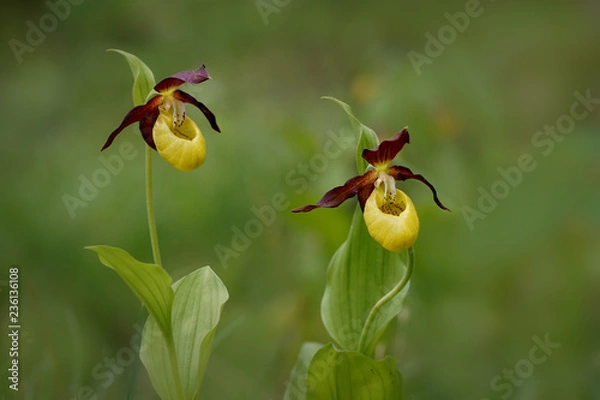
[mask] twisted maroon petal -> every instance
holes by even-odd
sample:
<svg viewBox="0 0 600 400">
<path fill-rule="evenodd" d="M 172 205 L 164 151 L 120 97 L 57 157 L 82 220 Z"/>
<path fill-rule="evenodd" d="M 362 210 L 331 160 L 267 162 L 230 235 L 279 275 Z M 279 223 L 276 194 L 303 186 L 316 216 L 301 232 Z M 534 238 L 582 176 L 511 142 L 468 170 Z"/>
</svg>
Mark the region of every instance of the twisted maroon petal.
<svg viewBox="0 0 600 400">
<path fill-rule="evenodd" d="M 372 165 L 387 164 L 393 160 L 394 158 L 409 141 L 410 140 L 407 128 L 404 128 L 390 139 L 382 141 L 378 146 L 373 149 L 364 149 L 361 156 Z"/>
<path fill-rule="evenodd" d="M 404 181 L 402 180 L 413 179 L 419 180 L 429 187 L 433 194 L 434 200 L 437 205 L 442 209 L 449 211 L 451 211 L 442 204 L 437 195 L 437 193 L 433 185 L 428 181 L 420 174 L 414 174 L 409 168 L 401 166 L 393 166 L 388 169 L 387 173 L 392 176 L 397 180 Z"/>
<path fill-rule="evenodd" d="M 163 97 L 159 95 L 160 96 L 156 96 L 143 105 L 137 106 L 130 110 L 124 118 L 119 127 L 110 134 L 105 144 L 101 149 L 102 151 L 110 146 L 118 134 L 126 127 L 145 118 L 148 114 L 152 114 L 156 110 L 157 110 L 162 101 Z"/>
<path fill-rule="evenodd" d="M 202 103 L 197 100 L 192 96 L 187 93 L 180 90 L 176 90 L 173 94 L 173 97 L 178 100 L 187 103 L 189 103 L 197 107 L 202 112 L 209 122 L 212 128 L 217 132 L 221 132 L 219 127 L 218 127 L 215 115 Z"/>
<path fill-rule="evenodd" d="M 372 193 L 374 191 L 375 187 L 374 185 L 368 185 L 359 191 L 357 197 L 362 210 L 364 211 L 365 204 L 369 197 Z"/>
<path fill-rule="evenodd" d="M 374 183 L 377 177 L 377 171 L 371 170 L 362 175 L 354 177 L 346 181 L 344 185 L 336 187 L 326 193 L 316 205 L 308 205 L 293 209 L 292 212 L 308 212 L 318 208 L 335 208 L 348 199 L 356 195 L 369 185 L 373 186 Z"/>
<path fill-rule="evenodd" d="M 161 111 L 157 108 L 155 110 L 147 114 L 140 120 L 139 124 L 139 128 L 143 138 L 146 143 L 152 148 L 156 151 L 156 146 L 153 137 L 153 132 L 152 134 L 153 127 Z"/>
<path fill-rule="evenodd" d="M 162 92 L 166 90 L 173 89 L 185 83 L 197 84 L 205 81 L 211 78 L 210 77 L 203 64 L 199 69 L 195 70 L 186 71 L 182 71 L 172 75 L 164 79 L 155 85 L 154 89 L 158 92 Z"/>
</svg>

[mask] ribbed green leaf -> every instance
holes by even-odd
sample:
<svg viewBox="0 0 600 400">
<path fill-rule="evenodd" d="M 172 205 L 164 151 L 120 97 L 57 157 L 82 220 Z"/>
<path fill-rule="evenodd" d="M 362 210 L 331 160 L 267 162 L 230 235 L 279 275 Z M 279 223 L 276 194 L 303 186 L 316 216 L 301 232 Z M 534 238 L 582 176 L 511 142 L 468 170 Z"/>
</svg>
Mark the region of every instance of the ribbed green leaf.
<svg viewBox="0 0 600 400">
<path fill-rule="evenodd" d="M 125 57 L 130 67 L 134 80 L 132 93 L 134 105 L 138 106 L 146 103 L 146 99 L 153 89 L 155 85 L 155 79 L 153 73 L 147 65 L 137 57 L 124 51 L 117 49 L 109 49 L 108 51 L 117 52 Z"/>
<path fill-rule="evenodd" d="M 360 208 L 357 205 L 348 237 L 334 255 L 328 267 L 326 287 L 321 306 L 321 316 L 329 333 L 342 349 L 350 351 L 359 351 L 370 356 L 376 343 L 391 320 L 400 312 L 403 300 L 408 290 L 408 284 L 384 306 L 379 309 L 370 328 L 364 332 L 366 320 L 373 306 L 399 282 L 406 269 L 404 260 L 406 252 L 398 253 L 388 251 L 372 239 L 367 230 Z M 364 337 L 362 348 L 359 348 L 361 333 Z"/>
<path fill-rule="evenodd" d="M 96 252 L 101 263 L 117 272 L 118 274 L 145 306 L 151 315 L 156 321 L 161 330 L 167 335 L 171 335 L 171 313 L 174 297 L 174 293 L 171 287 L 171 278 L 167 272 L 161 267 L 155 264 L 141 263 L 134 258 L 126 251 L 117 247 L 105 246 L 87 246 L 85 248 Z"/>
<path fill-rule="evenodd" d="M 197 398 L 210 354 L 212 343 L 223 305 L 229 297 L 226 287 L 210 267 L 206 266 L 197 270 L 181 279 L 174 284 L 175 297 L 173 305 L 173 335 L 183 390 L 185 400 L 193 400 Z M 176 391 L 176 384 L 172 373 L 167 343 L 154 319 L 149 317 L 144 328 L 140 356 L 149 374 L 152 384 L 162 400 L 179 400 Z"/>
<path fill-rule="evenodd" d="M 402 377 L 396 367 L 396 360 L 387 356 L 384 360 L 375 360 L 360 353 L 336 350 L 330 343 L 316 352 L 308 368 L 306 384 L 307 390 L 306 400 L 402 400 Z"/>
<path fill-rule="evenodd" d="M 312 359 L 318 350 L 324 346 L 322 344 L 311 342 L 302 344 L 297 361 L 290 375 L 290 381 L 287 386 L 283 400 L 305 400 L 307 392 L 306 381 L 308 375 L 308 369 Z"/>
<path fill-rule="evenodd" d="M 353 127 L 358 136 L 358 144 L 356 154 L 356 163 L 359 174 L 363 174 L 368 166 L 368 162 L 362 158 L 362 151 L 365 149 L 371 149 L 375 147 L 379 144 L 378 138 L 375 132 L 367 126 L 362 124 L 353 114 L 351 108 L 348 104 L 330 96 L 323 96 L 322 99 L 330 100 L 338 104 L 346 113 L 349 117 Z"/>
</svg>

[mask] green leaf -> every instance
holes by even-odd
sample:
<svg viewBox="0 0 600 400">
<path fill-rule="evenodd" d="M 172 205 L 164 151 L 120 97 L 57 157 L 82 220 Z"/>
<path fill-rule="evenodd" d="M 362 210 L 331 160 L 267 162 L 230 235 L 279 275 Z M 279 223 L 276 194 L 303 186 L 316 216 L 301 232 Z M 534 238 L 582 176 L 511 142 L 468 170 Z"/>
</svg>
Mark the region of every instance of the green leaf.
<svg viewBox="0 0 600 400">
<path fill-rule="evenodd" d="M 110 51 L 117 52 L 125 57 L 130 67 L 134 80 L 132 92 L 134 105 L 136 106 L 145 104 L 147 98 L 153 90 L 155 83 L 154 75 L 148 66 L 136 56 L 118 49 L 107 49 Z"/>
<path fill-rule="evenodd" d="M 365 323 L 374 305 L 400 281 L 405 271 L 404 252 L 399 253 L 387 251 L 369 235 L 360 209 L 357 205 L 348 237 L 333 256 L 328 267 L 326 287 L 321 306 L 321 316 L 329 333 L 342 349 L 352 351 L 359 351 L 366 355 L 371 355 L 378 340 L 391 320 L 400 312 L 403 300 L 409 288 L 408 284 L 376 313 L 369 330 L 365 330 Z M 362 347 L 358 345 L 363 334 Z"/>
<path fill-rule="evenodd" d="M 173 286 L 175 297 L 173 305 L 173 335 L 184 398 L 192 400 L 197 398 L 205 371 L 217 325 L 220 318 L 222 307 L 229 297 L 226 287 L 210 267 L 206 266 L 195 271 L 176 282 Z M 168 343 L 162 334 L 154 318 L 149 317 L 144 328 L 140 353 L 140 357 L 148 372 L 152 383 L 162 400 L 179 400 L 176 389 L 177 385 L 171 366 Z"/>
<path fill-rule="evenodd" d="M 375 360 L 360 353 L 336 350 L 331 343 L 316 352 L 309 366 L 306 383 L 307 391 L 306 400 L 402 400 L 402 376 L 396 368 L 396 360 L 390 357 L 380 360 Z"/>
<path fill-rule="evenodd" d="M 299 354 L 298 359 L 291 373 L 290 379 L 283 400 L 305 400 L 307 392 L 306 381 L 308 374 L 308 369 L 311 361 L 318 350 L 324 346 L 322 344 L 311 342 L 307 342 L 302 345 Z"/>
<path fill-rule="evenodd" d="M 371 149 L 379 145 L 379 141 L 377 135 L 372 129 L 367 126 L 362 124 L 353 114 L 351 108 L 348 104 L 330 96 L 323 96 L 321 99 L 331 100 L 339 105 L 346 113 L 349 117 L 352 124 L 358 136 L 358 143 L 356 155 L 356 161 L 358 172 L 359 174 L 363 174 L 369 165 L 367 161 L 362 158 L 362 153 L 364 149 Z"/>
<path fill-rule="evenodd" d="M 156 321 L 163 332 L 167 335 L 171 335 L 171 311 L 174 299 L 174 293 L 171 287 L 171 278 L 167 272 L 161 267 L 155 264 L 150 264 L 139 262 L 126 251 L 117 247 L 105 246 L 87 246 L 85 248 L 96 252 L 101 263 L 115 271 L 123 280 L 140 300 L 148 310 L 150 314 Z"/>
</svg>

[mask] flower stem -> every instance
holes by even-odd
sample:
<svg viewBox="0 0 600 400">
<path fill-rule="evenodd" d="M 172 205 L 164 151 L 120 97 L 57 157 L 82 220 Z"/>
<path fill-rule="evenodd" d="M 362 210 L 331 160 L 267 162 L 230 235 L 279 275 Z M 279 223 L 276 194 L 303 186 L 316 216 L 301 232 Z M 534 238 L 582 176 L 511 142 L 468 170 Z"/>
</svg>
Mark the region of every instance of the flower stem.
<svg viewBox="0 0 600 400">
<path fill-rule="evenodd" d="M 162 263 L 159 246 L 154 211 L 152 176 L 152 150 L 148 145 L 146 148 L 146 196 L 147 214 L 150 238 L 154 261 L 154 263 L 162 267 Z M 172 370 L 178 399 L 184 400 L 184 394 L 173 336 L 170 334 L 165 337 L 169 354 L 169 358 Z"/>
<path fill-rule="evenodd" d="M 154 261 L 155 264 L 162 266 L 156 226 L 154 211 L 152 176 L 152 149 L 148 146 L 146 146 L 146 196 L 147 214 L 150 238 Z"/>
<path fill-rule="evenodd" d="M 371 329 L 371 327 L 379 311 L 399 293 L 406 285 L 409 281 L 413 272 L 414 262 L 414 248 L 411 246 L 408 250 L 408 258 L 406 270 L 402 278 L 394 288 L 385 295 L 374 305 L 369 314 L 361 334 L 359 341 L 358 351 L 363 354 L 367 355 L 368 346 L 367 337 Z"/>
</svg>

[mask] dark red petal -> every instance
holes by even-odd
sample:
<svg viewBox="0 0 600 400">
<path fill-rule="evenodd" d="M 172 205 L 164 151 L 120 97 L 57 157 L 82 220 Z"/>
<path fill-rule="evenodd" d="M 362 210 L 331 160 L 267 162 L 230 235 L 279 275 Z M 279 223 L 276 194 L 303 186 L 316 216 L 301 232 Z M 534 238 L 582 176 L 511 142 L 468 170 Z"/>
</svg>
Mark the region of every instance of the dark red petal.
<svg viewBox="0 0 600 400">
<path fill-rule="evenodd" d="M 157 108 L 152 112 L 147 114 L 140 120 L 139 127 L 143 138 L 146 143 L 152 148 L 156 151 L 156 146 L 153 137 L 153 132 L 152 134 L 153 127 L 161 111 Z"/>
<path fill-rule="evenodd" d="M 364 211 L 365 204 L 367 200 L 372 193 L 375 188 L 374 185 L 369 185 L 364 188 L 358 192 L 358 200 L 362 210 Z"/>
<path fill-rule="evenodd" d="M 178 100 L 183 102 L 192 104 L 200 109 L 209 122 L 212 128 L 217 132 L 221 132 L 216 122 L 216 118 L 212 112 L 202 103 L 198 101 L 192 96 L 187 93 L 180 90 L 176 90 L 173 95 L 174 98 Z"/>
<path fill-rule="evenodd" d="M 308 212 L 314 209 L 322 207 L 325 208 L 335 208 L 348 199 L 354 196 L 366 187 L 370 185 L 372 186 L 377 177 L 377 171 L 371 170 L 360 176 L 354 177 L 348 180 L 344 185 L 336 187 L 326 193 L 316 205 L 308 205 L 291 210 L 295 213 L 300 212 Z"/>
<path fill-rule="evenodd" d="M 409 168 L 401 166 L 393 166 L 388 169 L 388 174 L 392 176 L 397 180 L 403 181 L 409 179 L 416 179 L 422 182 L 429 187 L 433 194 L 434 200 L 439 207 L 445 210 L 450 211 L 449 209 L 444 206 L 438 198 L 437 193 L 435 189 L 432 184 L 425 179 L 422 175 L 418 174 L 414 174 Z"/>
<path fill-rule="evenodd" d="M 162 100 L 162 96 L 156 96 L 153 98 L 144 105 L 137 106 L 130 110 L 121 123 L 118 128 L 111 133 L 108 138 L 101 150 L 102 151 L 111 145 L 114 140 L 119 133 L 126 127 L 135 122 L 141 121 L 148 113 L 152 113 L 160 104 Z"/>
<path fill-rule="evenodd" d="M 210 77 L 206 70 L 204 65 L 196 70 L 184 71 L 174 74 L 169 77 L 164 79 L 155 85 L 154 89 L 158 92 L 161 92 L 166 90 L 173 89 L 185 83 L 197 84 L 210 79 Z"/>
<path fill-rule="evenodd" d="M 405 144 L 409 143 L 409 134 L 407 128 L 405 128 L 396 134 L 390 139 L 382 141 L 379 145 L 373 149 L 364 149 L 361 156 L 372 165 L 387 164 L 392 161 Z"/>
</svg>

